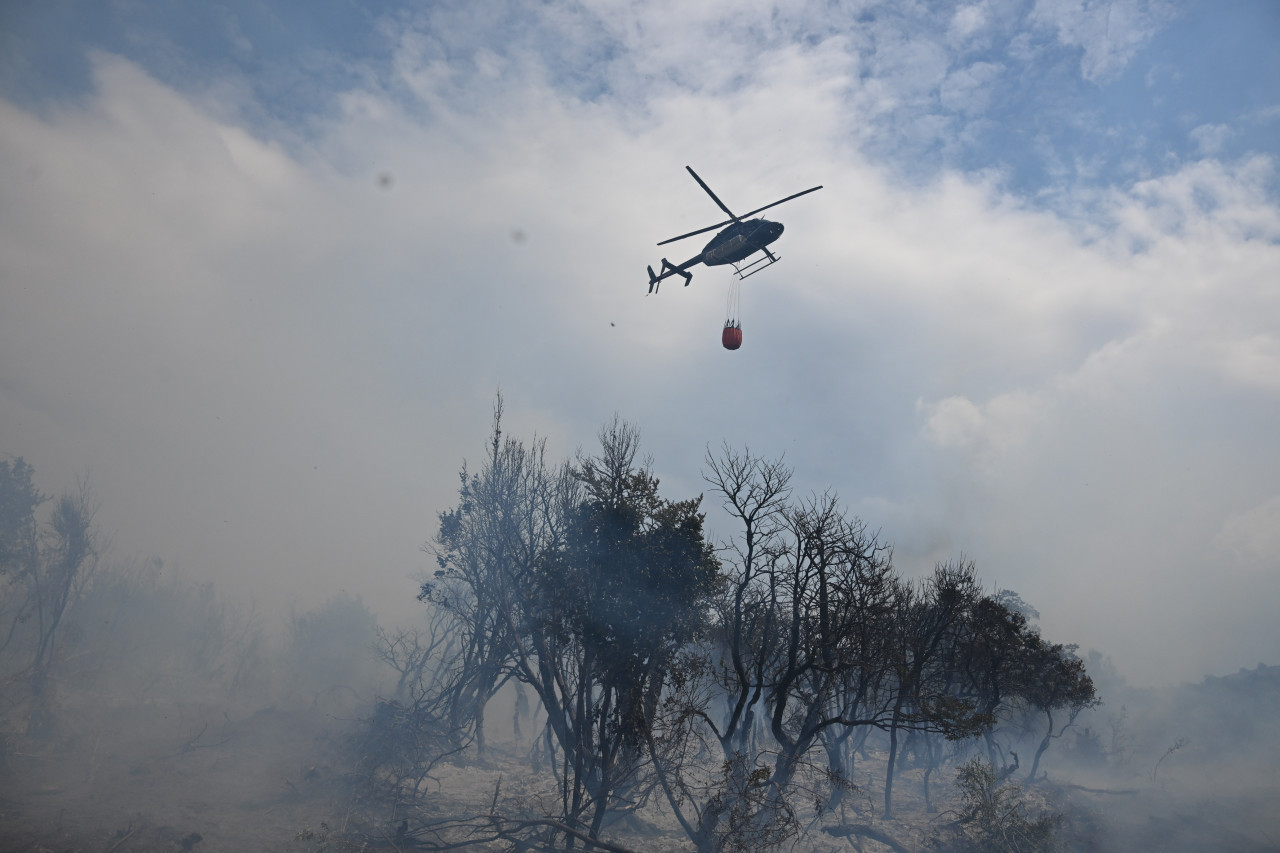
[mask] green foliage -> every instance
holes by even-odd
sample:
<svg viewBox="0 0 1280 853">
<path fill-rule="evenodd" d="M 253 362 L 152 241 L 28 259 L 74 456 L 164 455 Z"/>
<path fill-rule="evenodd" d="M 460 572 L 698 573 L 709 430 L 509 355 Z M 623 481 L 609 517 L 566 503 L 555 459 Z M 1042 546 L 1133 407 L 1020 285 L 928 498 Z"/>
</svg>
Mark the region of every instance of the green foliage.
<svg viewBox="0 0 1280 853">
<path fill-rule="evenodd" d="M 941 848 L 961 853 L 1050 853 L 1059 849 L 1056 835 L 1063 818 L 1056 814 L 1032 815 L 1022 788 L 1015 783 L 1001 780 L 988 761 L 975 757 L 959 767 L 956 776 L 961 802 L 957 820 L 953 827 L 954 838 L 939 843 Z"/>
</svg>

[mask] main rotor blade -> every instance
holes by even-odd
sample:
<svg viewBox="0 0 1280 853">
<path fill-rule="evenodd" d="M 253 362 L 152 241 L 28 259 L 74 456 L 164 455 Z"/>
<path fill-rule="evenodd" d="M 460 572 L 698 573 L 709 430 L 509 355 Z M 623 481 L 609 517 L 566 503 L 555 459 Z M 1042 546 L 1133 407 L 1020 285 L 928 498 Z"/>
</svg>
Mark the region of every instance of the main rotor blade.
<svg viewBox="0 0 1280 853">
<path fill-rule="evenodd" d="M 820 185 L 792 195 L 785 198 L 744 214 L 742 218 L 746 218 L 783 203 L 796 198 L 823 188 L 824 186 Z"/>
<path fill-rule="evenodd" d="M 696 181 L 731 219 L 730 221 L 739 221 L 739 219 L 714 193 L 689 165 L 686 168 Z"/>
<path fill-rule="evenodd" d="M 706 186 L 691 168 L 686 167 L 699 183 L 732 218 L 728 220 L 662 241 L 656 245 L 663 245 L 681 240 L 686 238 L 718 229 L 733 222 L 737 222 L 778 205 L 823 188 L 821 185 L 805 190 L 749 212 L 741 217 L 734 216 Z"/>
<path fill-rule="evenodd" d="M 659 242 L 659 246 L 678 241 L 683 239 L 710 231 L 718 229 L 735 221 L 736 220 L 728 220 L 675 237 Z"/>
</svg>

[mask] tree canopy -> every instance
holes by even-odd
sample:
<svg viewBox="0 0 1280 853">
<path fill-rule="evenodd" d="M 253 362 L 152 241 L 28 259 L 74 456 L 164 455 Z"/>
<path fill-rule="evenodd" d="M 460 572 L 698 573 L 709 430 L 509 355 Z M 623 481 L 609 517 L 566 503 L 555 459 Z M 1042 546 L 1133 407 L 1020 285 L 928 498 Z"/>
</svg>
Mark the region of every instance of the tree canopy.
<svg viewBox="0 0 1280 853">
<path fill-rule="evenodd" d="M 947 755 L 934 741 L 984 742 L 994 769 L 1006 766 L 997 733 L 1037 714 L 1048 715 L 1032 767 L 1080 709 L 1096 702 L 1094 689 L 1073 647 L 1046 642 L 1032 623 L 1036 612 L 1010 590 L 985 593 L 971 561 L 949 561 L 919 582 L 904 578 L 893 568 L 892 551 L 830 492 L 796 498 L 784 463 L 727 447 L 707 455 L 705 479 L 738 528 L 723 542 L 706 539 L 700 497 L 668 499 L 640 448 L 639 430 L 616 417 L 600 431 L 598 452 L 553 465 L 539 439 L 527 444 L 502 434 L 500 399 L 485 459 L 476 471 L 462 467 L 457 505 L 442 513 L 431 549 L 440 567 L 421 592 L 455 623 L 460 649 L 438 698 L 455 725 L 483 739 L 485 705 L 503 684 L 514 681 L 532 689 L 543 708 L 562 793 L 558 825 L 573 829 L 565 837 L 598 839 L 607 816 L 632 810 L 655 794 L 664 799 L 699 851 L 762 849 L 781 844 L 799 828 L 790 815 L 800 777 L 831 786 L 834 804 L 854 777 L 855 752 L 875 733 L 888 749 L 883 811 L 888 815 L 904 742 L 929 765 L 923 783 Z"/>
</svg>

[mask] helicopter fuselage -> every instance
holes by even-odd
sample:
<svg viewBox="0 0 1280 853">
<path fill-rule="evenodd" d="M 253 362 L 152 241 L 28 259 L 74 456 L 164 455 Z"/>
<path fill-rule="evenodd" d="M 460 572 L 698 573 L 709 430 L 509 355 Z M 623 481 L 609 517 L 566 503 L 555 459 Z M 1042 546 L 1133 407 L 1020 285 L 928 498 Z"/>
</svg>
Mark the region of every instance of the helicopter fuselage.
<svg viewBox="0 0 1280 853">
<path fill-rule="evenodd" d="M 736 222 L 718 233 L 703 249 L 700 259 L 707 266 L 721 265 L 740 262 L 756 252 L 760 251 L 780 237 L 784 229 L 783 224 L 759 218 Z"/>
</svg>

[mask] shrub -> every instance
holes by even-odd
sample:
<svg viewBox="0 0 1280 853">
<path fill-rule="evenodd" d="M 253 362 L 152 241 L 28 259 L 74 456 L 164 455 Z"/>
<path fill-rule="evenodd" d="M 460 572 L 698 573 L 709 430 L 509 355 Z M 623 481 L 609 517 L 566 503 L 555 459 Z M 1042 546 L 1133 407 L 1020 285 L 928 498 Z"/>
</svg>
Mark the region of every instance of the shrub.
<svg viewBox="0 0 1280 853">
<path fill-rule="evenodd" d="M 984 759 L 974 758 L 959 767 L 956 778 L 961 800 L 956 821 L 950 826 L 952 837 L 945 840 L 939 839 L 938 847 L 960 853 L 1049 853 L 1058 849 L 1056 835 L 1062 819 L 1057 813 L 1031 816 L 1025 794 L 1020 786 L 999 777 L 990 763 Z"/>
</svg>

